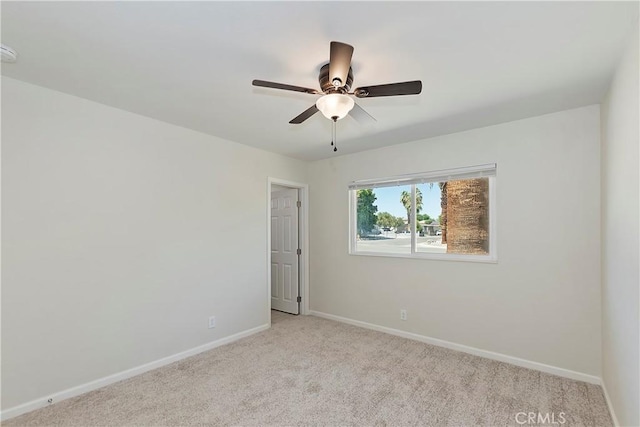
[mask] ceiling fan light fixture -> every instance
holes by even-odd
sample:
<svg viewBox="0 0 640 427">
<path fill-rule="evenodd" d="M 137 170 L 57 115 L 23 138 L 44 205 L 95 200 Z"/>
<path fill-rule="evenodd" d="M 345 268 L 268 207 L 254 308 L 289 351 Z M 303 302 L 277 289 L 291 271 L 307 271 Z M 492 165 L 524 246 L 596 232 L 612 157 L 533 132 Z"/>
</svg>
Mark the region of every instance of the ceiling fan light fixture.
<svg viewBox="0 0 640 427">
<path fill-rule="evenodd" d="M 316 101 L 316 106 L 326 118 L 333 120 L 336 116 L 338 120 L 344 118 L 351 110 L 354 106 L 354 100 L 344 94 L 329 94 L 323 96 Z"/>
</svg>

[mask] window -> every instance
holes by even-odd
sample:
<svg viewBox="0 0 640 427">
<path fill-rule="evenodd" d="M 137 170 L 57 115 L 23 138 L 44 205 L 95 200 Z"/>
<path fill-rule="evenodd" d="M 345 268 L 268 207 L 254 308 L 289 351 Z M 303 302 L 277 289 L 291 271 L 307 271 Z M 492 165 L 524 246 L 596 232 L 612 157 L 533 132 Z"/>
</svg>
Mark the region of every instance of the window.
<svg viewBox="0 0 640 427">
<path fill-rule="evenodd" d="M 350 253 L 358 255 L 391 256 L 437 259 L 495 262 L 497 258 L 495 240 L 495 194 L 496 164 L 438 171 L 387 178 L 356 181 L 349 184 L 350 200 Z"/>
</svg>

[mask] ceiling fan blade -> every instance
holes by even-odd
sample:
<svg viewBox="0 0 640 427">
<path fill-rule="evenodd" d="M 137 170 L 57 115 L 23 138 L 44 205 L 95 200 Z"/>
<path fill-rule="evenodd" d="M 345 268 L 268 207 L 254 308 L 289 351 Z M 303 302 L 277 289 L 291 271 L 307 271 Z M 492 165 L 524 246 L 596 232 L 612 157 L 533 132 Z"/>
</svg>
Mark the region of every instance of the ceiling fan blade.
<svg viewBox="0 0 640 427">
<path fill-rule="evenodd" d="M 365 110 L 356 103 L 354 103 L 354 107 L 349 113 L 355 120 L 361 123 L 374 122 L 378 121 Z"/>
<path fill-rule="evenodd" d="M 412 81 L 380 85 L 361 87 L 354 90 L 354 95 L 359 98 L 365 98 L 389 96 L 408 95 L 420 94 L 422 89 L 422 82 L 418 80 L 416 81 Z"/>
<path fill-rule="evenodd" d="M 289 123 L 292 124 L 299 124 L 303 122 L 319 111 L 315 104 L 309 108 L 299 115 L 292 119 Z"/>
<path fill-rule="evenodd" d="M 341 87 L 345 85 L 351 65 L 351 60 L 354 48 L 348 44 L 332 41 L 330 45 L 329 81 L 336 87 Z M 339 78 L 339 82 L 335 81 Z"/>
<path fill-rule="evenodd" d="M 297 86 L 278 83 L 260 80 L 253 80 L 252 85 L 254 86 L 270 88 L 300 92 L 312 94 L 319 94 L 320 92 L 314 89 L 306 88 Z"/>
</svg>

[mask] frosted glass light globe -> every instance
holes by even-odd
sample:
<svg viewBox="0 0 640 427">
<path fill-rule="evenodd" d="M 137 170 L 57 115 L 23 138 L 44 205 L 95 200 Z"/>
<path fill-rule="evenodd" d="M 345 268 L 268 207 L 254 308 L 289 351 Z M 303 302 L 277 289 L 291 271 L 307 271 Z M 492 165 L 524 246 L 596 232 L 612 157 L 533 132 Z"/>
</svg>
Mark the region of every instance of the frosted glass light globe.
<svg viewBox="0 0 640 427">
<path fill-rule="evenodd" d="M 354 100 L 346 94 L 329 94 L 323 96 L 316 101 L 316 106 L 326 118 L 333 120 L 334 116 L 338 118 L 336 120 L 344 118 L 354 106 Z"/>
</svg>

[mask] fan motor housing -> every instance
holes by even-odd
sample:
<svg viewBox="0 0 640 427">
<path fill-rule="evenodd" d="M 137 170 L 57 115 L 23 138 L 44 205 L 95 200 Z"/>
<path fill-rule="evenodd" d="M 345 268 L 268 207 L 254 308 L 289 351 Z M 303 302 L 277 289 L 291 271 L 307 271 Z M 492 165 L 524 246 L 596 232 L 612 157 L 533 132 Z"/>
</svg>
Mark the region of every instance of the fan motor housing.
<svg viewBox="0 0 640 427">
<path fill-rule="evenodd" d="M 347 80 L 341 87 L 336 88 L 330 80 L 329 77 L 329 62 L 321 67 L 319 75 L 319 83 L 322 91 L 327 94 L 339 92 L 340 93 L 346 93 L 350 91 L 353 80 L 353 74 L 351 66 L 348 73 Z"/>
</svg>

